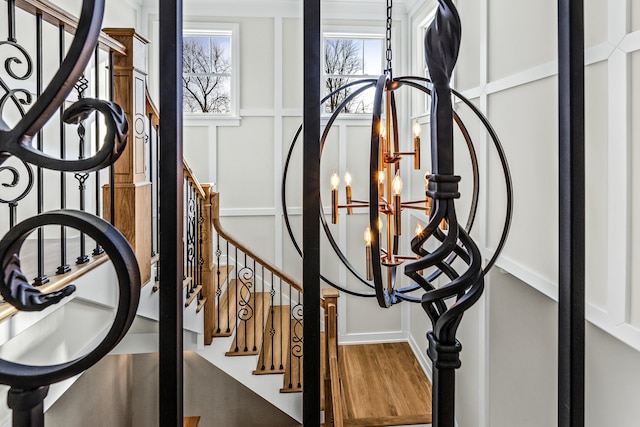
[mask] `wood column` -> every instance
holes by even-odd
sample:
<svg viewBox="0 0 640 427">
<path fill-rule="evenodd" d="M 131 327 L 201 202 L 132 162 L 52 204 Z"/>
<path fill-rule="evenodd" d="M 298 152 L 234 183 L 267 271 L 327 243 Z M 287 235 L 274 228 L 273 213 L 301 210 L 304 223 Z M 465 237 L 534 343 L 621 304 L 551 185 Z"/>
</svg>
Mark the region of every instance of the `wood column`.
<svg viewBox="0 0 640 427">
<path fill-rule="evenodd" d="M 340 390 L 340 382 L 338 374 L 338 315 L 337 311 L 339 291 L 333 288 L 323 288 L 322 293 L 324 310 L 325 328 L 325 346 L 324 397 L 325 424 L 337 427 L 342 427 L 343 423 L 343 416 L 341 404 L 342 400 Z"/>
<path fill-rule="evenodd" d="M 116 52 L 114 58 L 114 101 L 122 107 L 129 122 L 129 139 L 122 155 L 114 165 L 114 194 L 117 209 L 114 213 L 114 224 L 123 234 L 134 249 L 140 268 L 142 284 L 146 284 L 151 279 L 151 231 L 149 225 L 151 218 L 151 184 L 147 178 L 146 173 L 148 158 L 145 147 L 149 134 L 146 108 L 147 44 L 150 42 L 131 28 L 108 28 L 103 31 L 126 46 L 126 55 Z M 110 184 L 103 186 L 104 218 L 110 218 L 111 209 L 109 193 Z"/>
<path fill-rule="evenodd" d="M 202 266 L 202 295 L 206 300 L 204 306 L 204 340 L 206 346 L 211 344 L 214 331 L 214 316 L 216 299 L 214 281 L 215 280 L 214 269 L 213 243 L 214 233 L 212 219 L 212 205 L 211 184 L 201 184 L 207 196 L 202 203 L 202 210 L 203 222 L 201 230 L 202 248 L 202 258 L 205 262 Z"/>
</svg>

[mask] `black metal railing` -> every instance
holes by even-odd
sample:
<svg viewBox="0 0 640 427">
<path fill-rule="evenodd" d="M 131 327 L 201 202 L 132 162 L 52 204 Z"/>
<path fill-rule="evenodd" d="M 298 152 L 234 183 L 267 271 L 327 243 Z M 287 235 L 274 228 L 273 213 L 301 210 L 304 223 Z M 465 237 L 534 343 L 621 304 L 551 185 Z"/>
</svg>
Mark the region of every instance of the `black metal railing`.
<svg viewBox="0 0 640 427">
<path fill-rule="evenodd" d="M 63 22 L 50 3 L 34 9 L 24 10 L 14 0 L 8 0 L 5 17 L 0 16 L 7 24 L 6 40 L 0 40 L 0 52 L 4 65 L 0 71 L 0 116 L 9 128 L 19 122 L 42 95 L 45 87 L 44 82 L 50 79 L 50 70 L 62 64 L 69 47 L 67 41 L 76 30 L 77 22 L 69 20 Z M 15 157 L 8 157 L 0 167 L 0 233 L 5 233 L 23 219 L 54 209 L 74 209 L 102 216 L 102 185 L 110 183 L 100 171 L 51 171 Z M 113 80 L 112 48 L 120 45 L 113 40 L 106 44 L 107 36 L 101 35 L 93 56 L 82 75 L 74 84 L 74 88 L 46 125 L 37 132 L 32 143 L 35 149 L 55 158 L 85 160 L 100 150 L 104 143 L 104 129 L 96 115 L 87 115 L 72 123 L 66 123 L 65 108 L 73 102 L 86 97 L 111 100 Z M 103 254 L 101 246 L 83 232 L 61 225 L 58 234 L 41 227 L 28 238 L 24 249 L 36 255 L 23 258 L 22 269 L 35 287 L 47 284 L 55 277 L 62 277 L 72 270 L 71 264 L 82 265 Z M 55 37 L 59 41 L 53 50 L 47 40 Z M 25 34 L 35 35 L 35 39 L 26 39 Z M 16 33 L 16 21 L 20 30 Z"/>
<path fill-rule="evenodd" d="M 184 256 L 184 284 L 186 288 L 186 306 L 195 298 L 199 302 L 201 298 L 202 284 L 202 266 L 204 262 L 201 255 L 203 242 L 201 236 L 201 227 L 203 222 L 202 205 L 205 198 L 205 194 L 203 189 L 195 179 L 187 166 L 185 166 L 184 193 L 184 210 L 185 214 L 184 223 L 184 243 L 185 247 Z"/>
<path fill-rule="evenodd" d="M 226 355 L 259 355 L 254 374 L 285 373 L 282 392 L 302 391 L 303 330 L 303 303 L 302 288 L 297 281 L 261 257 L 227 233 L 221 226 L 219 218 L 218 194 L 214 192 L 211 196 L 211 220 L 214 227 L 213 287 L 211 295 L 215 295 L 215 304 L 211 304 L 211 314 L 214 318 L 212 336 L 233 336 L 232 343 Z"/>
<path fill-rule="evenodd" d="M 5 317 L 19 311 L 42 311 L 73 294 L 77 288 L 70 281 L 67 253 L 71 239 L 77 240 L 81 256 L 76 263 L 85 264 L 86 241 L 91 239 L 104 248 L 105 253 L 94 265 L 110 260 L 117 277 L 118 297 L 112 324 L 92 347 L 78 357 L 51 365 L 32 365 L 0 359 L 0 383 L 9 386 L 7 405 L 12 411 L 13 425 L 44 426 L 44 400 L 51 384 L 76 376 L 92 366 L 109 353 L 126 334 L 135 317 L 140 296 L 141 276 L 135 253 L 123 235 L 102 218 L 87 212 L 86 183 L 94 172 L 113 164 L 125 152 L 130 126 L 123 110 L 118 104 L 97 98 L 83 98 L 84 90 L 89 89 L 93 54 L 99 67 L 104 50 L 112 58 L 110 49 L 95 49 L 107 39 L 100 31 L 105 4 L 103 0 L 83 0 L 80 20 L 71 19 L 69 14 L 47 2 L 36 0 L 7 0 L 7 38 L 0 41 L 0 57 L 4 56 L 4 69 L 0 69 L 0 174 L 11 179 L 3 183 L 2 203 L 8 207 L 0 210 L 0 225 L 9 224 L 0 242 L 0 293 L 5 301 L 0 308 L 1 317 Z M 95 153 L 85 153 L 88 121 L 99 114 L 105 120 L 106 131 Z M 63 278 L 58 280 L 47 279 L 49 255 L 53 255 L 53 269 Z M 45 49 L 43 40 L 54 40 L 54 33 L 58 39 L 58 49 Z M 75 177 L 79 183 L 79 193 L 66 190 Z M 35 35 L 35 41 L 18 37 L 18 27 L 21 34 Z M 124 46 L 112 40 L 109 44 L 124 52 Z M 100 174 L 95 172 L 96 191 L 100 188 Z M 80 99 L 72 101 L 74 86 Z M 72 34 L 72 41 L 67 49 L 67 34 Z M 68 126 L 76 126 L 74 133 L 66 130 Z M 47 240 L 52 240 L 53 248 L 49 250 Z M 47 239 L 52 228 L 55 238 Z M 33 281 L 26 277 L 38 274 Z M 34 272 L 27 273 L 29 263 Z M 43 20 L 53 25 L 44 27 Z M 108 69 L 113 73 L 113 62 Z M 35 49 L 26 48 L 35 44 Z"/>
</svg>

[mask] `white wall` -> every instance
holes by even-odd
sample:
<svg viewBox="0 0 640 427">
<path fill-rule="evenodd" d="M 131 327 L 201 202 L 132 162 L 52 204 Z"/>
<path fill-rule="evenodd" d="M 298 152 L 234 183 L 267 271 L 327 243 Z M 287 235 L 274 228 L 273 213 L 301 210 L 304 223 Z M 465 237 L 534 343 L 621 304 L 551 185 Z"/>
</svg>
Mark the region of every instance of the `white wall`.
<svg viewBox="0 0 640 427">
<path fill-rule="evenodd" d="M 556 1 L 520 2 L 505 0 L 482 0 L 478 2 L 457 1 L 463 24 L 463 39 L 454 84 L 488 115 L 504 146 L 513 174 L 515 197 L 513 224 L 509 241 L 495 271 L 488 278 L 484 297 L 463 319 L 459 334 L 463 347 L 463 366 L 458 372 L 457 418 L 460 426 L 528 426 L 555 425 L 556 419 L 558 204 L 558 158 Z M 614 425 L 629 426 L 637 424 L 637 408 L 626 400 L 640 391 L 635 373 L 640 351 L 640 287 L 637 258 L 640 242 L 637 221 L 638 200 L 636 188 L 640 185 L 638 146 L 640 132 L 635 118 L 640 107 L 640 86 L 637 72 L 640 55 L 640 8 L 630 0 L 597 0 L 585 2 L 586 26 L 587 306 L 587 426 Z M 499 238 L 505 198 L 496 156 L 488 147 L 486 134 L 474 128 L 471 133 L 477 138 L 483 180 L 477 240 L 485 256 L 490 258 Z M 426 347 L 424 332 L 418 325 L 421 314 L 419 308 L 412 315 L 412 339 Z M 427 13 L 424 9 L 416 8 L 411 15 L 412 31 Z M 414 56 L 412 67 L 418 67 L 418 55 Z M 411 40 L 418 40 L 414 30 Z"/>
<path fill-rule="evenodd" d="M 301 278 L 301 261 L 287 235 L 280 203 L 282 173 L 290 143 L 301 121 L 302 113 L 303 50 L 302 3 L 295 1 L 255 2 L 185 2 L 184 23 L 233 23 L 239 25 L 240 119 L 208 119 L 185 117 L 184 142 L 184 155 L 201 182 L 214 182 L 219 193 L 223 227 L 268 260 L 282 267 L 295 277 Z M 368 147 L 370 119 L 340 120 L 334 127 L 328 141 L 322 163 L 322 190 L 326 207 L 330 198 L 329 178 L 334 169 L 342 174 L 348 169 L 353 175 L 354 197 L 364 197 L 368 189 Z M 341 331 L 345 341 L 407 338 L 407 325 L 403 318 L 403 309 L 381 310 L 372 298 L 365 299 L 342 297 L 340 311 L 348 314 L 341 318 Z M 373 28 L 384 34 L 386 10 L 385 4 L 361 2 L 324 2 L 323 7 L 323 25 L 327 28 L 355 31 Z M 364 272 L 365 256 L 362 235 L 367 217 L 365 212 L 348 218 L 342 215 L 339 225 L 330 227 L 344 251 L 357 268 Z M 302 141 L 294 153 L 286 190 L 291 222 L 297 237 L 301 239 L 302 169 Z M 356 291 L 372 292 L 348 274 L 330 248 L 327 239 L 322 240 L 322 272 L 328 277 Z M 400 75 L 407 62 L 402 27 L 407 13 L 400 3 L 394 9 L 394 62 L 394 72 Z M 152 44 L 150 81 L 154 90 L 157 73 L 158 16 L 154 5 L 149 2 L 147 28 Z"/>
</svg>

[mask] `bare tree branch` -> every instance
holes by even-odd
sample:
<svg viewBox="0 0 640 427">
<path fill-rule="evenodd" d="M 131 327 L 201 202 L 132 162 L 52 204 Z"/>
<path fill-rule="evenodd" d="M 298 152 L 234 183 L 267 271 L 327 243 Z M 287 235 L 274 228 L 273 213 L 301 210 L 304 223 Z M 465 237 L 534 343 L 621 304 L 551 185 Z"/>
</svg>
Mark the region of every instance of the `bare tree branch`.
<svg viewBox="0 0 640 427">
<path fill-rule="evenodd" d="M 183 72 L 184 112 L 199 112 L 222 113 L 228 112 L 230 108 L 230 78 L 227 74 L 231 72 L 231 63 L 225 51 L 224 47 L 213 38 L 197 37 L 184 37 L 183 42 Z"/>
<path fill-rule="evenodd" d="M 353 80 L 345 76 L 362 74 L 363 69 L 363 59 L 361 53 L 361 48 L 357 40 L 345 39 L 327 39 L 325 42 L 325 74 L 328 76 L 336 76 L 326 78 L 326 89 L 329 94 Z M 330 97 L 325 104 L 326 112 L 331 113 L 352 93 L 352 89 L 348 88 L 340 91 Z M 343 112 L 348 113 L 360 113 L 364 112 L 366 107 L 362 100 L 354 99 L 345 106 Z"/>
</svg>

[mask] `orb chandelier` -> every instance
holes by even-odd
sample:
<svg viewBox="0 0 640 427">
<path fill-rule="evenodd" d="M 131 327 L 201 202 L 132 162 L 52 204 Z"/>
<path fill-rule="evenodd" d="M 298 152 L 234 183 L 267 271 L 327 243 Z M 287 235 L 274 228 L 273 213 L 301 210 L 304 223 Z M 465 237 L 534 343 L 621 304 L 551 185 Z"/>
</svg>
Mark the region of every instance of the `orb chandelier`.
<svg viewBox="0 0 640 427">
<path fill-rule="evenodd" d="M 340 210 L 344 210 L 348 216 L 361 209 L 368 211 L 368 225 L 363 231 L 366 266 L 364 273 L 355 268 L 336 241 L 322 211 L 319 216 L 326 236 L 334 252 L 350 273 L 373 291 L 363 292 L 356 291 L 321 275 L 321 280 L 350 295 L 376 298 L 380 307 L 388 308 L 402 301 L 420 303 L 431 320 L 432 330 L 427 333 L 429 344 L 427 353 L 433 363 L 433 427 L 454 427 L 455 370 L 460 366 L 459 354 L 461 346 L 455 335 L 462 316 L 481 296 L 485 277 L 504 247 L 511 223 L 513 191 L 508 164 L 498 137 L 486 117 L 466 98 L 449 86 L 461 41 L 461 21 L 452 0 L 440 0 L 432 22 L 425 33 L 424 48 L 429 78 L 416 76 L 394 77 L 392 71 L 391 33 L 392 17 L 392 0 L 387 0 L 386 69 L 379 78 L 355 80 L 329 93 L 321 102 L 326 103 L 334 95 L 342 93 L 342 101 L 329 116 L 320 140 L 322 156 L 332 125 L 350 102 L 366 91 L 374 91 L 369 150 L 368 199 L 353 198 L 352 176 L 345 173 L 344 203 L 340 203 L 340 178 L 336 172 L 331 177 L 331 223 L 338 223 Z M 485 129 L 498 155 L 505 183 L 506 206 L 502 232 L 491 258 L 484 263 L 479 248 L 470 236 L 477 210 L 480 188 L 480 176 L 474 143 L 467 128 L 454 108 L 453 98 L 465 105 Z M 421 170 L 421 126 L 413 119 L 412 151 L 401 151 L 400 124 L 409 124 L 412 120 L 399 115 L 396 94 L 405 89 L 417 90 L 430 98 L 430 169 L 425 172 L 425 197 L 418 200 L 408 200 L 403 195 L 402 169 L 407 165 L 414 170 Z M 470 158 L 472 187 L 470 208 L 465 226 L 459 223 L 455 202 L 461 196 L 458 187 L 461 177 L 454 173 L 454 130 L 457 126 L 464 140 Z M 301 124 L 291 144 L 285 164 L 282 185 L 282 204 L 286 228 L 296 249 L 302 255 L 290 224 L 286 199 L 286 182 L 293 151 L 302 129 Z M 419 223 L 408 245 L 401 245 L 404 212 L 420 210 L 429 218 L 423 228 Z M 406 285 L 400 287 L 398 269 L 404 271 Z"/>
</svg>

